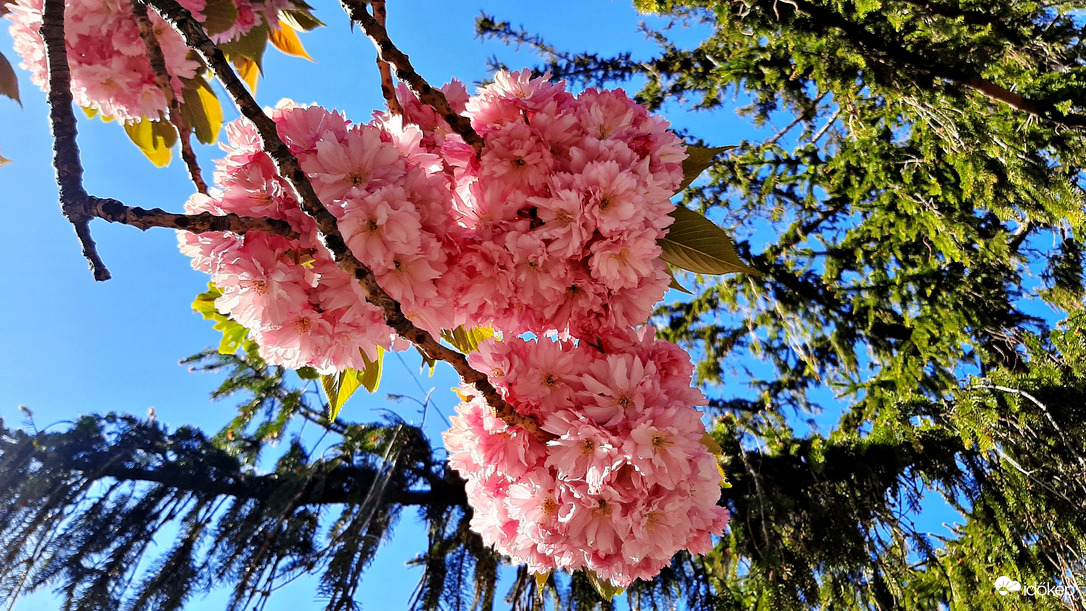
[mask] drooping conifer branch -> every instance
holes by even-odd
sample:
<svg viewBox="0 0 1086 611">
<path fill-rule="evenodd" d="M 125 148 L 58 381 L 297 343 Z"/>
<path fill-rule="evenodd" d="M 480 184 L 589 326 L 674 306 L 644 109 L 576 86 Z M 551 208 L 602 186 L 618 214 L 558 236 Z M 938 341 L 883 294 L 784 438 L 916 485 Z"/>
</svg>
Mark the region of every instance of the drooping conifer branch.
<svg viewBox="0 0 1086 611">
<path fill-rule="evenodd" d="M 72 107 L 71 79 L 65 42 L 64 23 L 65 0 L 46 0 L 44 4 L 41 32 L 45 45 L 49 84 L 48 102 L 50 107 L 50 122 L 54 143 L 54 165 L 59 191 L 59 197 L 63 213 L 72 225 L 82 246 L 83 256 L 87 259 L 95 280 L 102 281 L 110 279 L 111 275 L 98 253 L 89 228 L 90 215 L 86 211 L 87 194 L 82 183 L 83 170 L 76 140 L 77 131 L 76 120 Z"/>
<path fill-rule="evenodd" d="M 376 46 L 380 58 L 395 67 L 397 75 L 423 103 L 432 107 L 449 125 L 458 134 L 479 154 L 484 144 L 482 139 L 471 126 L 469 119 L 457 113 L 451 106 L 442 92 L 434 88 L 414 70 L 407 55 L 398 49 L 389 37 L 387 31 L 379 21 L 366 10 L 366 3 L 361 0 L 341 0 L 341 5 L 353 21 L 359 24 Z"/>
<path fill-rule="evenodd" d="M 1067 127 L 1086 130 L 1086 116 L 1063 112 L 1053 104 L 1029 98 L 976 74 L 906 49 L 868 30 L 837 12 L 806 0 L 790 0 L 785 4 L 793 6 L 795 11 L 808 15 L 816 25 L 814 29 L 822 30 L 831 28 L 839 30 L 847 40 L 851 41 L 867 59 L 877 62 L 896 62 L 936 78 L 948 81 L 980 93 L 993 100 L 1042 119 L 1046 119 Z"/>
<path fill-rule="evenodd" d="M 221 82 L 243 116 L 253 124 L 261 139 L 263 150 L 272 158 L 279 174 L 291 184 L 296 193 L 302 210 L 316 222 L 321 240 L 340 268 L 357 280 L 365 293 L 367 301 L 379 308 L 387 325 L 401 337 L 416 345 L 431 359 L 444 361 L 452 365 L 462 380 L 476 389 L 498 417 L 511 426 L 521 427 L 544 443 L 552 437 L 532 418 L 518 413 L 499 393 L 486 376 L 471 366 L 464 355 L 443 345 L 424 330 L 417 327 L 404 315 L 400 304 L 379 286 L 372 271 L 354 255 L 346 245 L 336 219 L 320 201 L 309 179 L 294 156 L 278 134 L 275 122 L 262 110 L 219 48 L 210 39 L 200 23 L 184 8 L 174 0 L 145 0 L 147 4 L 176 29 L 190 48 L 195 49 Z"/>
<path fill-rule="evenodd" d="M 201 175 L 201 170 L 191 144 L 191 129 L 186 123 L 181 112 L 181 106 L 174 89 L 171 76 L 167 69 L 164 56 L 147 13 L 147 7 L 134 0 L 130 0 L 134 16 L 147 51 L 147 56 L 155 77 L 155 83 L 167 101 L 167 117 L 177 130 L 180 143 L 181 155 L 192 181 L 200 193 L 207 194 L 207 185 Z"/>
</svg>

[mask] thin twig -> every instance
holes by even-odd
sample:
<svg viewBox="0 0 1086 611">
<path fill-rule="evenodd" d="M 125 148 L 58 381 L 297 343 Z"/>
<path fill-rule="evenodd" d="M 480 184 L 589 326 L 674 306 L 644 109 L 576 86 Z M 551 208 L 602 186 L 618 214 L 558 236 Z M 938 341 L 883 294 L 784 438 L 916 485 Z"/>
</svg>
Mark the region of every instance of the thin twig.
<svg viewBox="0 0 1086 611">
<path fill-rule="evenodd" d="M 770 139 L 759 145 L 759 148 L 766 148 L 776 143 L 793 128 L 801 122 L 813 119 L 817 115 L 818 105 L 828 94 L 828 92 L 823 92 L 802 112 L 797 114 L 794 120 L 784 128 L 780 130 Z"/>
<path fill-rule="evenodd" d="M 396 96 L 394 83 L 389 64 L 378 54 L 376 61 L 379 71 L 381 79 L 381 90 L 387 104 L 389 111 L 392 116 L 403 116 L 403 110 Z M 374 14 L 374 18 L 381 27 L 385 29 L 387 16 L 385 0 L 372 0 Z"/>
<path fill-rule="evenodd" d="M 811 138 L 810 144 L 816 144 L 828 131 L 835 123 L 841 115 L 841 110 L 839 107 L 827 121 L 825 125 Z"/>
<path fill-rule="evenodd" d="M 420 101 L 432 107 L 466 143 L 470 145 L 478 156 L 484 145 L 483 140 L 473 129 L 468 118 L 459 114 L 452 108 L 444 94 L 430 85 L 413 68 L 407 55 L 398 49 L 389 37 L 384 27 L 372 16 L 367 12 L 364 0 L 340 0 L 342 6 L 352 20 L 359 24 L 375 45 L 381 59 L 389 63 L 395 68 L 397 77 L 407 85 Z"/>
<path fill-rule="evenodd" d="M 1074 450 L 1074 447 L 1059 426 L 1045 405 L 1028 392 L 1018 389 L 999 385 L 989 384 L 979 384 L 973 387 L 975 388 L 991 390 L 996 390 L 1012 394 L 1015 394 L 1028 400 L 1040 409 L 1060 437 L 1064 444 L 1069 449 Z M 1078 462 L 1082 468 L 1085 475 L 1086 473 L 1086 462 L 1081 453 L 1076 452 L 1076 457 Z"/>
<path fill-rule="evenodd" d="M 111 275 L 98 253 L 89 229 L 90 216 L 85 209 L 87 194 L 82 183 L 83 174 L 76 137 L 77 131 L 73 105 L 70 70 L 67 59 L 64 28 L 65 0 L 45 0 L 40 31 L 46 47 L 46 56 L 50 90 L 48 96 L 50 123 L 53 137 L 54 165 L 59 191 L 59 197 L 63 214 L 73 226 L 82 247 L 83 256 L 87 259 L 96 281 L 110 280 Z"/>
<path fill-rule="evenodd" d="M 208 192 L 207 184 L 202 178 L 199 164 L 191 145 L 191 128 L 186 124 L 181 111 L 181 105 L 176 95 L 163 53 L 159 44 L 145 6 L 136 0 L 130 0 L 134 17 L 137 23 L 141 37 L 147 50 L 147 55 L 157 86 L 162 93 L 167 103 L 167 117 L 178 132 L 182 159 L 186 165 L 190 177 L 198 192 L 204 194 Z"/>
<path fill-rule="evenodd" d="M 129 225 L 144 231 L 154 227 L 168 228 L 187 231 L 194 233 L 219 232 L 225 231 L 240 234 L 252 231 L 259 231 L 291 238 L 298 238 L 297 234 L 286 221 L 262 217 L 248 217 L 235 214 L 218 215 L 208 212 L 193 214 L 181 214 L 167 212 L 159 208 L 150 209 L 128 206 L 115 199 L 88 196 L 87 213 L 110 222 Z"/>
<path fill-rule="evenodd" d="M 272 158 L 279 174 L 291 184 L 297 195 L 302 210 L 316 222 L 321 240 L 340 268 L 357 280 L 365 293 L 367 301 L 379 308 L 387 325 L 401 337 L 416 345 L 430 358 L 447 362 L 456 370 L 463 382 L 474 387 L 499 418 L 509 425 L 522 428 L 542 442 L 548 441 L 554 437 L 541 429 L 535 419 L 518 413 L 500 394 L 485 374 L 471 367 L 464 355 L 443 345 L 406 318 L 399 304 L 379 286 L 372 271 L 352 254 L 340 233 L 336 219 L 319 200 L 311 183 L 295 157 L 278 135 L 275 122 L 262 110 L 219 49 L 209 38 L 200 23 L 193 19 L 190 12 L 173 0 L 144 0 L 152 8 L 179 32 L 189 47 L 196 50 L 223 85 L 243 116 L 253 124 L 261 140 L 263 150 Z"/>
</svg>

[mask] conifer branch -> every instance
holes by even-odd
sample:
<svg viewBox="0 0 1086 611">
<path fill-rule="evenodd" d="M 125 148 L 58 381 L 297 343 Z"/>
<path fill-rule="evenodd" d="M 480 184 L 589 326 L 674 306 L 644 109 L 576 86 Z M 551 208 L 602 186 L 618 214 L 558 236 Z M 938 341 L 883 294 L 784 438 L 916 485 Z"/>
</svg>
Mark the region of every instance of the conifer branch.
<svg viewBox="0 0 1086 611">
<path fill-rule="evenodd" d="M 181 157 L 198 192 L 207 195 L 208 187 L 201 175 L 201 170 L 191 144 L 191 129 L 185 122 L 172 82 L 172 78 L 167 69 L 164 56 L 148 16 L 147 7 L 136 0 L 130 0 L 134 17 L 138 26 L 140 35 L 147 50 L 147 55 L 157 86 L 162 93 L 167 103 L 167 117 L 177 130 L 180 143 Z"/>
<path fill-rule="evenodd" d="M 41 31 L 46 49 L 47 70 L 49 75 L 49 92 L 48 96 L 50 124 L 54 142 L 53 164 L 59 189 L 59 197 L 63 214 L 73 226 L 82 247 L 83 255 L 87 260 L 96 281 L 110 280 L 111 274 L 97 252 L 96 245 L 90 234 L 89 223 L 91 217 L 86 211 L 87 194 L 82 183 L 83 170 L 76 141 L 77 129 L 73 106 L 70 70 L 67 58 L 64 27 L 65 0 L 46 0 L 44 4 Z"/>
<path fill-rule="evenodd" d="M 541 429 L 534 418 L 520 414 L 504 399 L 485 374 L 473 368 L 464 355 L 443 345 L 424 330 L 417 327 L 404 315 L 400 304 L 379 286 L 372 271 L 351 252 L 343 238 L 336 219 L 319 200 L 311 183 L 295 157 L 278 134 L 275 122 L 262 110 L 217 46 L 210 39 L 200 23 L 175 0 L 143 0 L 178 31 L 189 47 L 196 50 L 223 85 L 243 116 L 253 124 L 261 140 L 263 149 L 272 159 L 280 175 L 290 182 L 298 197 L 302 210 L 316 222 L 320 238 L 340 268 L 357 280 L 365 293 L 367 301 L 380 309 L 386 324 L 400 336 L 417 346 L 431 359 L 444 361 L 452 365 L 464 383 L 474 386 L 498 417 L 511 426 L 522 428 L 544 443 L 553 437 Z"/>
<path fill-rule="evenodd" d="M 414 70 L 407 55 L 398 49 L 389 37 L 387 31 L 379 21 L 366 10 L 366 2 L 362 0 L 341 0 L 341 5 L 351 19 L 362 27 L 376 47 L 380 58 L 395 67 L 397 75 L 423 103 L 432 107 L 449 125 L 458 134 L 479 154 L 484 146 L 482 138 L 474 131 L 468 118 L 459 114 L 452 108 L 444 94 L 433 87 Z"/>
<path fill-rule="evenodd" d="M 979 75 L 951 66 L 896 45 L 846 18 L 837 12 L 817 5 L 807 0 L 788 0 L 793 9 L 810 17 L 818 30 L 835 29 L 841 31 L 845 38 L 855 44 L 866 58 L 874 62 L 885 63 L 889 60 L 902 64 L 938 79 L 942 79 L 982 94 L 991 99 L 1036 117 L 1049 120 L 1066 127 L 1086 130 L 1086 116 L 1078 114 L 1061 112 L 1054 104 L 1030 98 L 1012 91 Z"/>
</svg>

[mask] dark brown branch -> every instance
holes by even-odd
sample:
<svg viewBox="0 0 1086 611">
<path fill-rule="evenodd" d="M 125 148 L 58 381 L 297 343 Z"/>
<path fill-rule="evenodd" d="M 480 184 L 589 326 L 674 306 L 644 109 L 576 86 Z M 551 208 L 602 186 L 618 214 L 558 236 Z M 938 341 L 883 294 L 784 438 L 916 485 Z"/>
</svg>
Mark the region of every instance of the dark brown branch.
<svg viewBox="0 0 1086 611">
<path fill-rule="evenodd" d="M 130 0 L 134 17 L 137 23 L 141 37 L 145 44 L 148 59 L 154 75 L 156 84 L 167 102 L 167 117 L 177 130 L 180 143 L 181 155 L 191 179 L 199 193 L 207 194 L 207 186 L 201 175 L 201 170 L 191 144 L 191 130 L 184 120 L 181 110 L 180 102 L 177 98 L 170 75 L 166 66 L 164 56 L 148 16 L 146 6 L 135 0 Z"/>
<path fill-rule="evenodd" d="M 175 0 L 146 0 L 146 4 L 157 12 L 180 33 L 188 46 L 196 50 L 223 85 L 243 116 L 253 124 L 261 139 L 263 150 L 273 159 L 278 171 L 294 188 L 303 211 L 316 221 L 320 238 L 340 268 L 356 279 L 362 287 L 368 301 L 380 309 L 386 323 L 400 336 L 417 346 L 430 358 L 447 362 L 456 370 L 462 381 L 474 387 L 499 418 L 511 426 L 521 427 L 541 441 L 546 442 L 554 437 L 541 429 L 533 418 L 520 414 L 506 401 L 483 373 L 472 368 L 464 355 L 443 345 L 407 319 L 398 303 L 379 286 L 372 271 L 353 255 L 345 243 L 335 218 L 319 200 L 310 181 L 294 156 L 279 136 L 274 121 L 264 113 L 217 46 L 209 38 L 201 25 Z"/>
<path fill-rule="evenodd" d="M 378 54 L 376 61 L 378 67 L 381 80 L 381 86 L 382 94 L 386 101 L 390 114 L 394 116 L 403 116 L 403 110 L 396 96 L 394 83 L 389 64 Z M 386 24 L 387 13 L 385 0 L 372 0 L 374 17 L 379 25 L 384 28 Z"/>
<path fill-rule="evenodd" d="M 182 464 L 166 461 L 144 468 L 130 454 L 121 455 L 112 452 L 83 452 L 64 461 L 64 468 L 79 471 L 92 480 L 111 478 L 124 481 L 156 483 L 175 490 L 233 497 L 267 502 L 276 498 L 282 490 L 299 486 L 297 505 L 352 503 L 359 503 L 359 491 L 368 490 L 374 483 L 378 473 L 372 466 L 340 466 L 326 470 L 298 473 L 296 481 L 290 481 L 292 475 L 279 472 L 263 475 L 241 471 L 224 471 L 221 465 L 217 467 L 186 461 Z M 466 505 L 464 489 L 436 480 L 430 490 L 389 489 L 388 497 L 392 502 L 404 505 Z"/>
<path fill-rule="evenodd" d="M 359 24 L 376 46 L 379 58 L 395 67 L 397 77 L 404 82 L 423 103 L 432 107 L 449 125 L 458 134 L 479 154 L 484 146 L 484 142 L 471 126 L 469 119 L 455 112 L 442 92 L 434 88 L 413 69 L 408 56 L 398 49 L 390 39 L 386 30 L 366 9 L 366 3 L 361 0 L 340 0 L 342 6 L 352 20 Z"/>
<path fill-rule="evenodd" d="M 181 214 L 167 212 L 159 208 L 150 209 L 128 206 L 114 199 L 89 196 L 86 210 L 89 214 L 107 221 L 129 225 L 145 231 L 154 227 L 168 228 L 198 233 L 227 231 L 240 234 L 252 231 L 259 231 L 291 238 L 298 238 L 297 234 L 286 221 L 260 217 L 246 217 L 235 214 L 218 215 L 208 212 L 193 214 Z"/>
<path fill-rule="evenodd" d="M 70 70 L 67 59 L 64 28 L 65 0 L 46 0 L 44 4 L 41 32 L 46 48 L 47 69 L 49 76 L 49 88 L 50 124 L 53 137 L 54 165 L 59 191 L 59 197 L 63 214 L 73 226 L 82 247 L 83 256 L 87 259 L 96 281 L 110 280 L 111 275 L 98 253 L 89 229 L 90 216 L 85 209 L 87 194 L 82 183 L 82 169 L 76 137 L 77 131 L 71 91 Z"/>
</svg>

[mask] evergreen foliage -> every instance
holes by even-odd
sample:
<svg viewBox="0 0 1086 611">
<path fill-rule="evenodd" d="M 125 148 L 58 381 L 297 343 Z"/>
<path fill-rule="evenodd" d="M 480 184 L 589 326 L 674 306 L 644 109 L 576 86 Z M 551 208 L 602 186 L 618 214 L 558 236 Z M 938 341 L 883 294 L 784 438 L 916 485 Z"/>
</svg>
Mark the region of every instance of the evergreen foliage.
<svg viewBox="0 0 1086 611">
<path fill-rule="evenodd" d="M 713 553 L 699 559 L 679 554 L 657 579 L 628 590 L 634 608 L 743 609 L 1086 609 L 1083 596 L 1001 596 L 992 584 L 1002 574 L 1024 584 L 1086 586 L 1086 321 L 1082 250 L 1086 235 L 1086 80 L 1085 3 L 1014 0 L 638 0 L 638 8 L 709 26 L 714 33 L 695 48 L 682 48 L 665 29 L 647 32 L 661 47 L 653 58 L 567 53 L 526 31 L 484 15 L 480 33 L 538 49 L 552 75 L 585 85 L 643 82 L 638 99 L 654 108 L 678 101 L 708 112 L 732 112 L 735 99 L 754 124 L 785 126 L 759 141 L 709 143 L 732 146 L 685 195 L 686 204 L 733 228 L 740 251 L 760 275 L 680 279 L 695 295 L 659 308 L 657 322 L 665 334 L 697 355 L 699 380 L 712 394 L 713 435 L 725 451 L 731 528 Z M 351 609 L 359 578 L 405 507 L 416 507 L 427 524 L 430 544 L 417 560 L 425 569 L 414 603 L 421 609 L 488 609 L 504 606 L 496 581 L 502 561 L 468 530 L 463 489 L 419 430 L 400 422 L 361 424 L 326 419 L 324 410 L 251 355 L 208 352 L 191 362 L 228 374 L 216 397 L 244 394 L 236 419 L 214 437 L 125 416 L 84 417 L 64 432 L 0 431 L 0 592 L 5 596 L 45 587 L 59 587 L 68 609 L 173 609 L 223 579 L 235 585 L 233 608 L 260 607 L 275 584 L 304 572 L 317 572 L 328 609 Z M 523 569 L 510 568 L 514 584 L 504 603 L 516 609 L 606 607 L 584 575 L 550 576 L 541 585 Z M 299 439 L 290 441 L 270 474 L 255 469 L 262 450 L 301 420 L 325 428 L 335 450 L 316 456 Z M 916 524 L 922 506 L 940 497 L 963 516 L 951 532 L 931 533 Z M 133 573 L 151 538 L 170 522 L 172 542 L 148 571 Z"/>
</svg>

